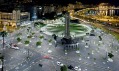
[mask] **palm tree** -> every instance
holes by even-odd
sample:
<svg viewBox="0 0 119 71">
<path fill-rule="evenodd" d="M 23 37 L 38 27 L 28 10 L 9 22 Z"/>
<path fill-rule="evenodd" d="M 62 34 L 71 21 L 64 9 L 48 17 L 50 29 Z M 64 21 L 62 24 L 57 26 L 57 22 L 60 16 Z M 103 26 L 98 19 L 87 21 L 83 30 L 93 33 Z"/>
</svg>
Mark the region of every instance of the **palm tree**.
<svg viewBox="0 0 119 71">
<path fill-rule="evenodd" d="M 24 40 L 24 44 L 29 47 L 28 44 L 29 46 L 30 41 L 29 40 L 26 40 L 25 42 Z M 29 53 L 29 48 L 28 49 L 28 54 L 27 59 L 29 59 L 30 58 Z"/>
<path fill-rule="evenodd" d="M 0 31 L 0 36 L 2 36 L 3 38 L 3 50 L 4 48 L 4 43 L 5 45 L 4 41 L 4 37 L 6 37 L 7 36 L 7 32 L 6 31 L 2 31 L 1 33 Z"/>
<path fill-rule="evenodd" d="M 2 36 L 3 38 L 3 53 L 2 57 L 0 57 L 2 60 L 2 71 L 3 71 L 4 59 L 4 43 L 5 45 L 4 41 L 4 37 L 6 37 L 7 36 L 7 32 L 6 31 L 2 31 L 1 33 L 0 31 L 0 36 Z"/>
</svg>

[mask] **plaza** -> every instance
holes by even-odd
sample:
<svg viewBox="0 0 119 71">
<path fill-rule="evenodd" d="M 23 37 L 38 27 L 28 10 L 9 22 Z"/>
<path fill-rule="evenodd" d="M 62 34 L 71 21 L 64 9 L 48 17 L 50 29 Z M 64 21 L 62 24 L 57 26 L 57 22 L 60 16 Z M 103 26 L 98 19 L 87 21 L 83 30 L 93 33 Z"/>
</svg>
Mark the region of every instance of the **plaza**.
<svg viewBox="0 0 119 71">
<path fill-rule="evenodd" d="M 64 48 L 60 46 L 55 47 L 55 41 L 52 36 L 45 33 L 47 31 L 40 32 L 42 31 L 41 28 L 43 27 L 34 27 L 34 22 L 15 31 L 11 33 L 8 33 L 7 37 L 5 37 L 5 43 L 6 41 L 4 52 L 4 57 L 5 55 L 4 62 L 4 71 L 60 71 L 60 67 L 57 63 L 57 62 L 61 62 L 62 64 L 67 66 L 71 65 L 75 68 L 77 68 L 77 70 L 72 70 L 68 69 L 68 71 L 118 71 L 119 69 L 119 56 L 118 58 L 119 50 L 119 43 L 116 38 L 109 33 L 106 33 L 100 29 L 86 24 L 88 22 L 85 22 L 81 21 L 81 24 L 83 24 L 91 28 L 92 30 L 94 30 L 89 33 L 91 34 L 83 35 L 83 37 L 77 36 L 79 33 L 75 36 L 79 37 L 78 44 L 78 48 L 70 48 L 66 50 L 62 49 Z M 18 50 L 7 47 L 10 43 L 17 45 L 19 48 Z M 111 58 L 108 57 L 108 53 L 111 53 L 115 56 Z M 3 48 L 0 48 L 0 52 L 3 52 Z M 57 23 L 61 23 L 61 20 L 58 20 Z M 0 44 L 2 47 L 2 39 L 0 40 L 1 44 Z M 100 40 L 99 36 L 101 36 L 102 40 Z M 42 67 L 39 66 L 39 64 L 42 64 Z M 22 40 L 18 40 L 19 37 Z M 58 36 L 60 37 L 59 34 Z M 51 31 L 50 29 L 49 31 Z M 54 23 L 53 24 L 54 26 Z M 92 34 L 94 35 L 91 35 Z"/>
</svg>

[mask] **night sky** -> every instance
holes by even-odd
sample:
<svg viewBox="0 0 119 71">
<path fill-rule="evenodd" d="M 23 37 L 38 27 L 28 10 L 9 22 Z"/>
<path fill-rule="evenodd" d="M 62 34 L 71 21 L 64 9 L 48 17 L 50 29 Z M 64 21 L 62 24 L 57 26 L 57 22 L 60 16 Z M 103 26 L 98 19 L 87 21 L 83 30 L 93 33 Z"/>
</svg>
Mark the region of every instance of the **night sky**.
<svg viewBox="0 0 119 71">
<path fill-rule="evenodd" d="M 103 2 L 107 2 L 113 5 L 114 3 L 114 5 L 118 5 L 119 7 L 119 0 L 37 0 L 38 1 L 41 3 L 55 3 L 62 4 L 71 3 L 75 3 L 77 1 L 82 2 L 84 4 L 98 4 Z M 36 1 L 34 0 L 32 0 L 34 1 Z"/>
<path fill-rule="evenodd" d="M 103 2 L 107 2 L 113 5 L 115 5 L 119 6 L 119 0 L 32 0 L 32 1 L 37 3 L 40 4 L 50 3 L 61 4 L 74 3 L 77 1 L 82 2 L 84 4 L 98 4 Z M 15 0 L 0 0 L 1 1 L 7 1 L 11 2 L 12 1 L 17 1 Z M 24 0 L 20 0 L 18 1 L 22 1 Z"/>
</svg>

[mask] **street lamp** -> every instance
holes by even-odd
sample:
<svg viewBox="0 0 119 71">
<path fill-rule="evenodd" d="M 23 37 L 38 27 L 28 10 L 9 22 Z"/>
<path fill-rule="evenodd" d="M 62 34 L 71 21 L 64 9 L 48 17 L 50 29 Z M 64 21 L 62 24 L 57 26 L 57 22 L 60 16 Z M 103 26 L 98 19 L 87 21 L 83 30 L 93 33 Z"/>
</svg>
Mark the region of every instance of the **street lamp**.
<svg viewBox="0 0 119 71">
<path fill-rule="evenodd" d="M 28 54 L 27 59 L 29 59 L 30 58 L 29 53 L 29 47 L 28 50 Z"/>
</svg>

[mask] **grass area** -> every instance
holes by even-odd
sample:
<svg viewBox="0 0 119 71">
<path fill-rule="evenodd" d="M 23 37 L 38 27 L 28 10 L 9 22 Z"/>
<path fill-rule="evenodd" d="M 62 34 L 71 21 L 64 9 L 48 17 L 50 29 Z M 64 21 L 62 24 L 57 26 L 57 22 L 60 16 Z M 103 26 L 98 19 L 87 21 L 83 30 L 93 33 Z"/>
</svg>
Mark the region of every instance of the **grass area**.
<svg viewBox="0 0 119 71">
<path fill-rule="evenodd" d="M 70 24 L 70 31 L 73 32 L 80 33 L 80 31 L 84 31 L 84 32 L 88 30 L 87 28 L 81 25 L 75 24 Z M 65 26 L 60 24 L 59 26 L 59 24 L 54 26 L 52 25 L 47 27 L 47 29 L 51 32 L 63 32 L 65 30 Z"/>
<path fill-rule="evenodd" d="M 46 24 L 40 22 L 36 22 L 35 24 L 34 22 L 34 26 L 38 27 L 42 27 L 46 25 Z"/>
</svg>

